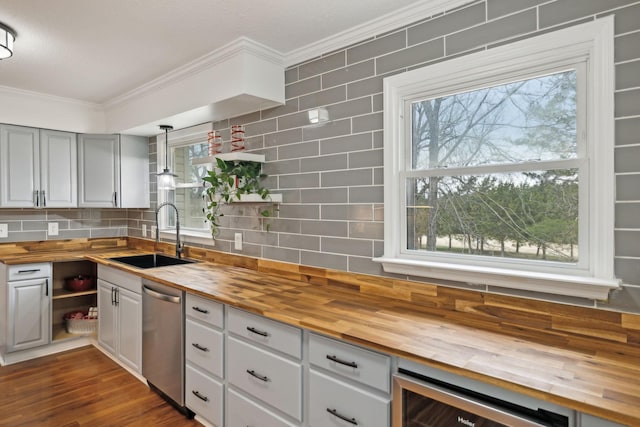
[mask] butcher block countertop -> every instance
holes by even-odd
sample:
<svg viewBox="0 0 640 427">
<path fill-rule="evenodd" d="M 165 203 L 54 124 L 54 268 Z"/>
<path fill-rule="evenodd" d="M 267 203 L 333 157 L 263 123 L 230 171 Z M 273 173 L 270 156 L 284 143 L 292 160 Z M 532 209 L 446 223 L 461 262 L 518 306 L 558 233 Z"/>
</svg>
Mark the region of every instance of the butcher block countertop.
<svg viewBox="0 0 640 427">
<path fill-rule="evenodd" d="M 503 334 L 451 320 L 444 313 L 434 309 L 428 310 L 400 299 L 364 294 L 349 287 L 307 282 L 224 264 L 206 262 L 149 269 L 138 269 L 107 259 L 116 256 L 139 254 L 143 251 L 122 248 L 104 249 L 92 248 L 80 251 L 21 253 L 0 251 L 0 261 L 8 264 L 86 259 L 131 273 L 270 318 L 427 365 L 630 426 L 640 426 L 640 350 L 637 342 L 640 338 L 640 316 L 630 315 L 626 321 L 630 329 L 636 332 L 634 345 L 628 344 L 613 350 L 605 348 L 586 351 L 582 345 L 573 349 L 536 339 L 523 328 L 523 338 L 510 334 Z"/>
</svg>

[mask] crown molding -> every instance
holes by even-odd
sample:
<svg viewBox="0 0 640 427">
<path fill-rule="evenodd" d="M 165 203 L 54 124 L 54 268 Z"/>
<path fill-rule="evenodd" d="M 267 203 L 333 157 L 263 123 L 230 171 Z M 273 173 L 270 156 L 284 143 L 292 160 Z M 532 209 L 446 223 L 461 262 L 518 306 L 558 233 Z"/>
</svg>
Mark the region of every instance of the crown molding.
<svg viewBox="0 0 640 427">
<path fill-rule="evenodd" d="M 293 66 L 321 56 L 329 52 L 333 52 L 363 41 L 417 22 L 435 15 L 473 2 L 473 0 L 421 0 L 415 3 L 385 15 L 318 41 L 286 53 L 285 58 L 285 67 Z"/>
<path fill-rule="evenodd" d="M 103 111 L 103 105 L 101 104 L 72 98 L 64 97 L 38 92 L 0 85 L 0 94 L 11 95 L 16 95 L 22 97 L 27 97 L 49 102 L 71 104 L 77 106 L 99 111 Z"/>
</svg>

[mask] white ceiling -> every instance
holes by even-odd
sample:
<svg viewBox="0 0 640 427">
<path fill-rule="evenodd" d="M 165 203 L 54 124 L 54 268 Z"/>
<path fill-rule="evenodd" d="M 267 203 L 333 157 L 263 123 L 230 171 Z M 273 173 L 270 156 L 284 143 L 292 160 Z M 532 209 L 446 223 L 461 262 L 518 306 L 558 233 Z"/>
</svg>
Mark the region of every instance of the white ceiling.
<svg viewBox="0 0 640 427">
<path fill-rule="evenodd" d="M 242 35 L 280 52 L 287 58 L 303 58 L 307 46 L 367 24 L 400 10 L 409 15 L 411 8 L 435 0 L 270 0 L 1 0 L 0 5 L 0 21 L 18 32 L 13 58 L 0 62 L 0 86 L 13 88 L 100 104 L 104 104 L 148 82 L 225 45 Z"/>
</svg>

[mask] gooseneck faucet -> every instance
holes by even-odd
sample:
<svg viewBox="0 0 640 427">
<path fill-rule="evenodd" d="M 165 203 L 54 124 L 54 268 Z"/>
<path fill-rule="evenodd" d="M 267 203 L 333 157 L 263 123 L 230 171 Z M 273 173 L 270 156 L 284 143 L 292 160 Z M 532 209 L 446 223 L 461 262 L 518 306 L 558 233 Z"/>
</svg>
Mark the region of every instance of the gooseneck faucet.
<svg viewBox="0 0 640 427">
<path fill-rule="evenodd" d="M 169 206 L 173 207 L 176 213 L 176 257 L 180 258 L 183 251 L 183 247 L 180 241 L 180 229 L 179 214 L 178 209 L 173 203 L 169 202 L 164 202 L 157 206 L 155 213 L 156 231 L 156 249 L 159 242 L 159 227 L 158 214 L 161 208 L 165 206 Z"/>
</svg>

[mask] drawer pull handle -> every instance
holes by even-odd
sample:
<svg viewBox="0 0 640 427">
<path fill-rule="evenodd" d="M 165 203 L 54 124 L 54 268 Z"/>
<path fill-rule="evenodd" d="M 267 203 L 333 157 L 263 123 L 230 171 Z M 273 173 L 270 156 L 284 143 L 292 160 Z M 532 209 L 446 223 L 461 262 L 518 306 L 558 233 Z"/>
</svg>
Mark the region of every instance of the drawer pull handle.
<svg viewBox="0 0 640 427">
<path fill-rule="evenodd" d="M 40 271 L 40 269 L 28 269 L 24 270 L 18 270 L 18 273 L 21 274 L 31 273 L 35 273 Z"/>
<path fill-rule="evenodd" d="M 358 421 L 354 418 L 350 418 L 339 413 L 336 409 L 326 408 L 327 412 L 338 418 L 354 425 L 358 425 Z"/>
<path fill-rule="evenodd" d="M 353 368 L 358 368 L 358 364 L 355 362 L 349 362 L 339 359 L 337 356 L 333 355 L 326 355 L 326 358 L 334 362 Z"/>
<path fill-rule="evenodd" d="M 205 402 L 207 402 L 209 401 L 208 397 L 202 395 L 199 391 L 195 390 L 192 390 L 192 393 L 198 398 Z"/>
<path fill-rule="evenodd" d="M 200 313 L 204 314 L 208 314 L 209 312 L 208 310 L 204 309 L 201 308 L 197 306 L 193 306 L 192 309 Z"/>
<path fill-rule="evenodd" d="M 247 326 L 249 327 L 246 327 L 247 330 L 253 333 L 264 337 L 268 337 L 269 335 L 269 333 L 264 331 L 261 331 L 253 327 Z"/>
<path fill-rule="evenodd" d="M 204 347 L 197 343 L 192 343 L 192 346 L 199 350 L 203 351 L 204 352 L 209 352 L 209 349 L 206 347 Z"/>
<path fill-rule="evenodd" d="M 246 370 L 247 373 L 256 378 L 264 382 L 268 382 L 269 380 L 270 379 L 266 376 L 263 376 L 259 374 L 258 374 L 253 370 Z"/>
</svg>

